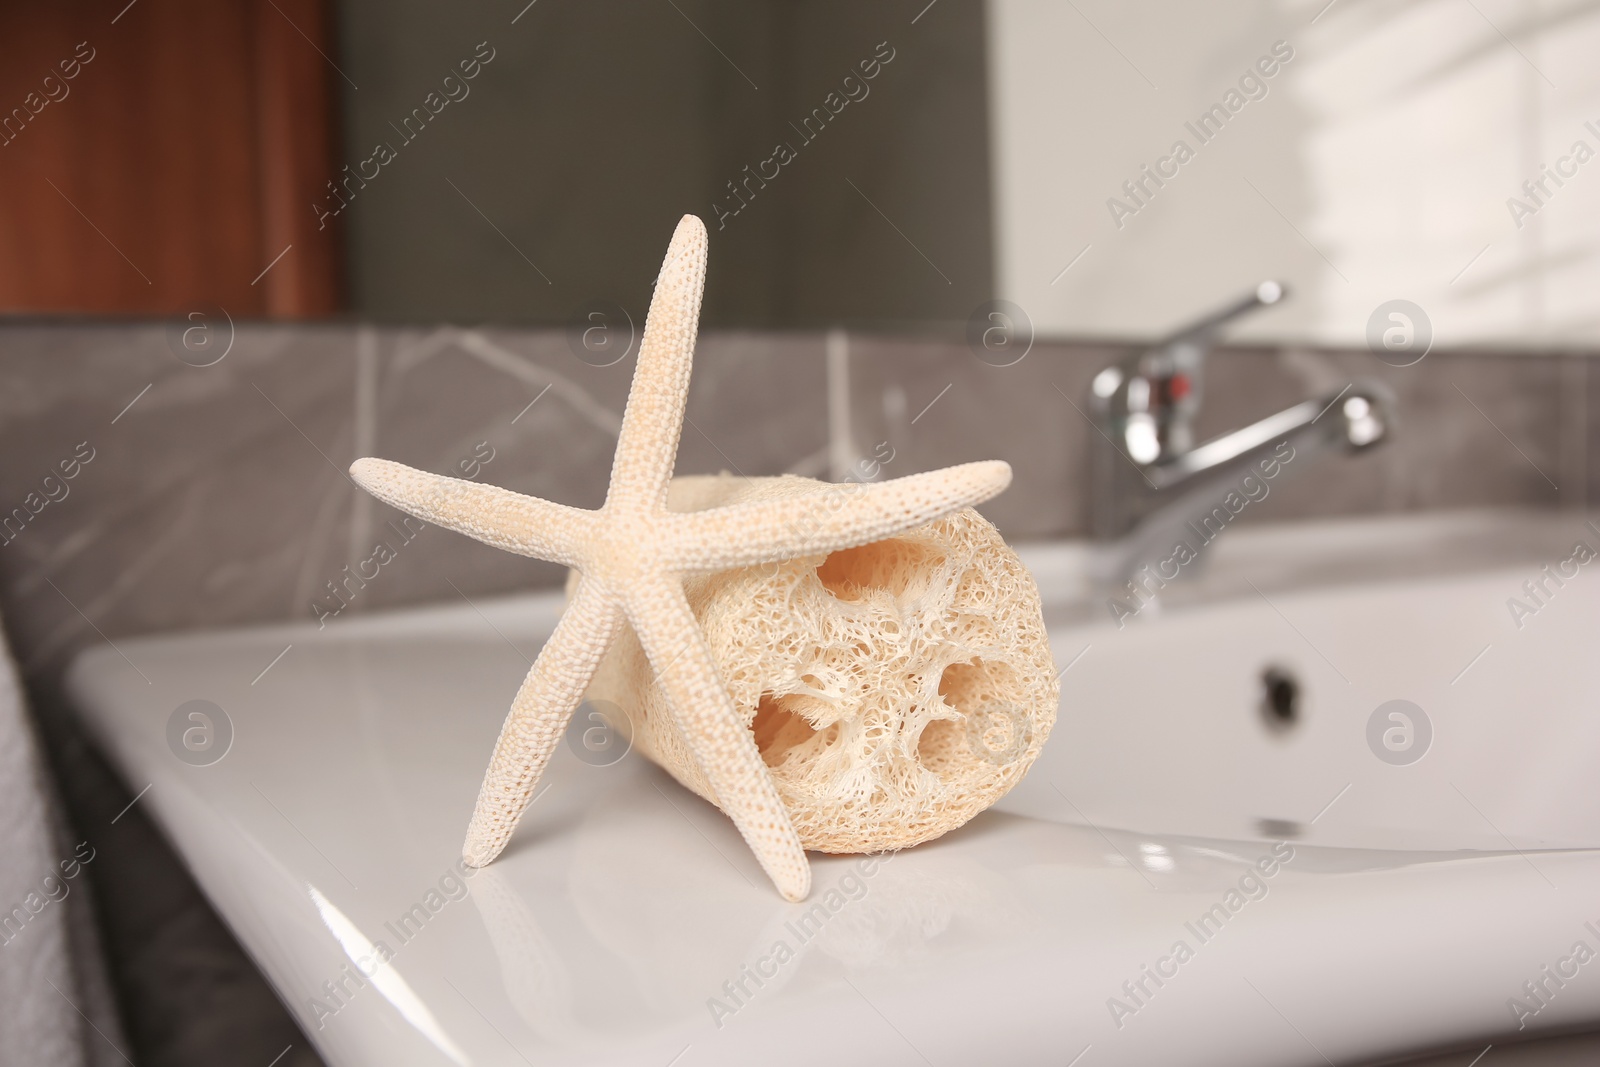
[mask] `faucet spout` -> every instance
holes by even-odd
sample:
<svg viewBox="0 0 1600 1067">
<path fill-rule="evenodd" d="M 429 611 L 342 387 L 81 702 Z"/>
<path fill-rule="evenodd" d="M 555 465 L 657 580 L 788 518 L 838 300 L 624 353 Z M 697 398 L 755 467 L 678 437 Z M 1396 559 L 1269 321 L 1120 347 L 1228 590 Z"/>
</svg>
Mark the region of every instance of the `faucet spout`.
<svg viewBox="0 0 1600 1067">
<path fill-rule="evenodd" d="M 1126 525 L 1122 536 L 1102 542 L 1092 560 L 1093 577 L 1103 585 L 1120 586 L 1151 565 L 1164 580 L 1175 578 L 1184 561 L 1195 559 L 1246 507 L 1267 497 L 1273 481 L 1288 471 L 1299 474 L 1326 455 L 1361 452 L 1385 441 L 1396 425 L 1396 403 L 1391 390 L 1377 381 L 1359 381 L 1327 396 L 1307 400 L 1239 429 L 1226 433 L 1171 459 L 1139 467 L 1126 460 L 1119 509 Z M 1180 566 L 1169 574 L 1161 574 L 1160 565 L 1176 558 Z"/>
<path fill-rule="evenodd" d="M 1293 437 L 1301 439 L 1304 448 L 1319 444 L 1341 446 L 1350 451 L 1359 451 L 1381 442 L 1394 418 L 1395 401 L 1389 389 L 1377 381 L 1364 381 L 1350 384 L 1331 396 L 1306 400 L 1248 426 L 1226 433 L 1167 461 L 1153 465 L 1149 470 L 1150 480 L 1158 490 L 1175 488 L 1208 474 L 1243 466 L 1268 444 Z M 1326 417 L 1327 421 L 1314 433 L 1309 432 Z"/>
</svg>

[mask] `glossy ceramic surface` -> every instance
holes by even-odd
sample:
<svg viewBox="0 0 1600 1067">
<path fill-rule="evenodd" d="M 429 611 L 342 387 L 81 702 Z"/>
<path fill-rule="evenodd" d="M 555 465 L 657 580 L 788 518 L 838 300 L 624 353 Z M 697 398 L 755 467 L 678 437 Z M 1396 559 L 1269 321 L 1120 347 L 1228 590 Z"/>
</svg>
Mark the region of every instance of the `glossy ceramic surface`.
<svg viewBox="0 0 1600 1067">
<path fill-rule="evenodd" d="M 1295 542 L 1319 531 L 1243 531 L 1191 590 L 1177 588 L 1122 630 L 1073 583 L 1082 550 L 1055 546 L 1026 554 L 1044 589 L 1063 686 L 1062 719 L 1038 766 L 1001 805 L 941 840 L 886 858 L 814 857 L 815 890 L 803 905 L 780 900 L 726 818 L 633 753 L 607 765 L 578 741 L 560 750 L 510 849 L 489 869 L 463 876 L 456 859 L 478 782 L 510 697 L 557 616 L 557 596 L 524 596 L 315 625 L 126 641 L 82 655 L 70 680 L 85 717 L 212 899 L 332 1065 L 362 1064 L 1070 1064 L 1345 1064 L 1516 1032 L 1515 997 L 1529 1006 L 1525 1034 L 1600 1022 L 1600 962 L 1573 963 L 1575 942 L 1600 949 L 1599 725 L 1591 713 L 1600 675 L 1586 648 L 1600 615 L 1600 581 L 1585 568 L 1517 630 L 1504 603 L 1582 524 L 1562 518 L 1531 525 L 1483 559 L 1457 546 L 1455 567 L 1392 565 L 1406 542 L 1440 544 L 1426 523 L 1350 527 L 1334 543 L 1384 542 L 1390 563 L 1356 584 L 1297 586 L 1288 559 L 1314 558 L 1324 577 L 1340 564 Z M 1384 761 L 1366 741 L 1370 714 L 1392 698 L 1413 701 L 1433 726 L 1427 754 L 1409 765 Z M 1299 713 L 1288 726 L 1262 712 L 1262 670 L 1286 670 L 1298 683 Z M 1523 989 L 1547 968 L 1578 970 L 1540 1003 Z"/>
</svg>

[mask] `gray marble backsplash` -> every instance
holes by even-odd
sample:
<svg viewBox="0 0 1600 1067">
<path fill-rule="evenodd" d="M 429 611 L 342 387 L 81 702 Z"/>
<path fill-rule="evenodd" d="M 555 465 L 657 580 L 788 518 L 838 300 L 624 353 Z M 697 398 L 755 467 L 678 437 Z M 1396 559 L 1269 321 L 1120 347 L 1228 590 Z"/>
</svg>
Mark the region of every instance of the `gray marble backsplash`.
<svg viewBox="0 0 1600 1067">
<path fill-rule="evenodd" d="M 600 505 L 634 360 L 601 367 L 579 359 L 560 330 L 240 325 L 224 358 L 204 368 L 177 359 L 171 328 L 158 324 L 13 323 L 0 326 L 0 516 L 0 600 L 23 671 L 52 670 L 85 643 L 129 634 L 354 614 L 420 602 L 469 598 L 560 583 L 560 568 L 507 554 L 441 528 L 420 529 L 354 486 L 345 470 L 356 456 L 375 455 L 588 508 Z M 981 509 L 1014 541 L 1081 535 L 1086 527 L 1082 472 L 1092 428 L 1081 413 L 1089 379 L 1123 350 L 1112 344 L 1039 342 L 1013 367 L 984 364 L 960 341 L 859 334 L 710 332 L 700 342 L 677 470 L 846 477 L 859 457 L 884 458 L 885 478 L 975 459 L 1003 458 L 1016 470 L 1013 487 Z M 1357 458 L 1330 460 L 1280 484 L 1244 521 L 1474 506 L 1583 507 L 1599 474 L 1586 461 L 1598 431 L 1587 412 L 1600 380 L 1583 357 L 1435 353 L 1410 368 L 1390 368 L 1365 351 L 1222 349 L 1209 362 L 1203 432 L 1220 432 L 1362 376 L 1385 380 L 1400 396 L 1400 427 L 1391 444 Z M 348 582 L 345 568 L 372 558 L 379 543 L 389 549 L 371 580 Z"/>
</svg>

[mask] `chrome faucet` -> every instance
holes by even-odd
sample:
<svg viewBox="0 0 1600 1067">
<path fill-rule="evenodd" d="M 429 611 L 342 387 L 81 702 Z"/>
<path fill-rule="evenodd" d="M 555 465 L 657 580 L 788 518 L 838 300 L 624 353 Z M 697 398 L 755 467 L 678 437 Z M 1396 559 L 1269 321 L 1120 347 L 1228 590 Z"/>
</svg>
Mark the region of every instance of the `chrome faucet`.
<svg viewBox="0 0 1600 1067">
<path fill-rule="evenodd" d="M 1250 425 L 1195 445 L 1194 423 L 1202 404 L 1204 359 L 1228 323 L 1254 309 L 1278 303 L 1288 295 L 1283 284 L 1267 280 L 1247 296 L 1100 371 L 1092 381 L 1089 405 L 1096 431 L 1091 442 L 1088 512 L 1092 535 L 1101 543 L 1092 560 L 1093 576 L 1106 586 L 1129 585 L 1131 593 L 1163 585 L 1200 557 L 1205 546 L 1251 504 L 1265 498 L 1274 480 L 1290 469 L 1299 471 L 1317 457 L 1337 451 L 1358 452 L 1379 444 L 1394 430 L 1394 395 L 1382 383 L 1360 380 L 1324 397 L 1309 399 Z"/>
</svg>

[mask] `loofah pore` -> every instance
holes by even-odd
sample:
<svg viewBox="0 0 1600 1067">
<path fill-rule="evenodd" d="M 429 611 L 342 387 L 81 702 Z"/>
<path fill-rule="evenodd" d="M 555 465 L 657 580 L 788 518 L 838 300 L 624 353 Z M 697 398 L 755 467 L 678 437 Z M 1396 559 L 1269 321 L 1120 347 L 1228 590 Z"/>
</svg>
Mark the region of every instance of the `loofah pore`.
<svg viewBox="0 0 1600 1067">
<path fill-rule="evenodd" d="M 1022 563 L 987 520 L 969 508 L 890 539 L 825 555 L 686 578 L 685 592 L 739 715 L 750 730 L 806 849 L 834 853 L 874 852 L 915 845 L 960 826 L 1004 795 L 1031 766 L 1054 724 L 1059 692 L 1036 586 Z M 634 633 L 628 627 L 603 659 L 587 697 L 619 706 L 632 720 L 634 747 L 704 798 L 718 802 L 708 780 L 696 763 Z M 675 478 L 668 493 L 669 510 L 686 512 L 751 500 L 816 493 L 820 509 L 859 490 L 798 477 L 746 479 L 722 476 Z"/>
</svg>

